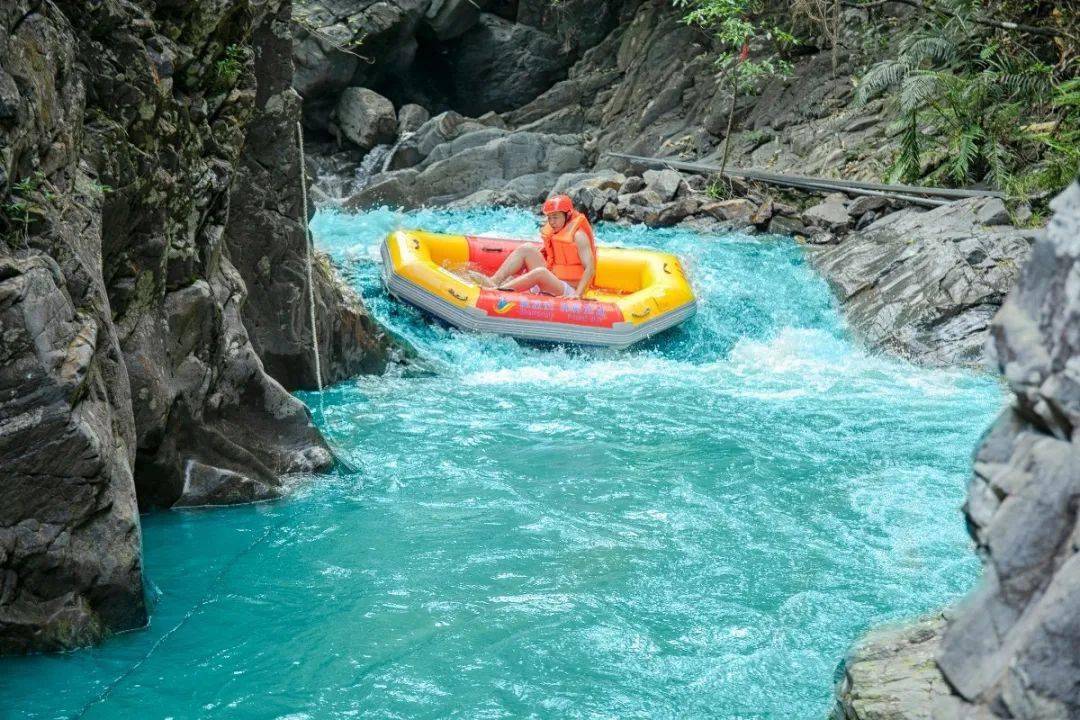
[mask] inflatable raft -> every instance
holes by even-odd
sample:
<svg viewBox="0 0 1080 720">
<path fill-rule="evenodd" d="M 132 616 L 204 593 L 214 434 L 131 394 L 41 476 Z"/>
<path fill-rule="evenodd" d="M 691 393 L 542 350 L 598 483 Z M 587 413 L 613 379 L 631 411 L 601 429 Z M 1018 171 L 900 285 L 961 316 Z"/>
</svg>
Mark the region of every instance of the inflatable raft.
<svg viewBox="0 0 1080 720">
<path fill-rule="evenodd" d="M 486 289 L 455 274 L 467 268 L 492 276 L 510 252 L 526 241 L 475 236 L 450 235 L 403 229 L 389 234 L 381 247 L 384 281 L 391 295 L 416 306 L 457 327 L 473 331 L 498 333 L 528 340 L 624 348 L 691 318 L 697 308 L 695 298 L 676 256 L 651 250 L 598 247 L 595 287 L 582 299 Z"/>
</svg>

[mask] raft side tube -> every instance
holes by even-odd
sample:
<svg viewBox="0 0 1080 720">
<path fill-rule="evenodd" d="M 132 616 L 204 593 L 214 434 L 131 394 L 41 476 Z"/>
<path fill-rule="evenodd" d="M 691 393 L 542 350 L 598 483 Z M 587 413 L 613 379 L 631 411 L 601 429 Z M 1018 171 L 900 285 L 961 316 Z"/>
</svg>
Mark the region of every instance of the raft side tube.
<svg viewBox="0 0 1080 720">
<path fill-rule="evenodd" d="M 597 289 L 589 291 L 584 299 L 558 298 L 542 294 L 508 292 L 483 289 L 451 272 L 448 267 L 468 265 L 490 274 L 513 249 L 528 241 L 442 234 L 403 230 L 389 234 L 381 247 L 383 279 L 391 294 L 432 314 L 457 327 L 467 330 L 503 334 L 527 340 L 624 348 L 691 318 L 696 311 L 696 301 L 677 258 L 667 253 L 602 246 L 597 250 Z"/>
</svg>

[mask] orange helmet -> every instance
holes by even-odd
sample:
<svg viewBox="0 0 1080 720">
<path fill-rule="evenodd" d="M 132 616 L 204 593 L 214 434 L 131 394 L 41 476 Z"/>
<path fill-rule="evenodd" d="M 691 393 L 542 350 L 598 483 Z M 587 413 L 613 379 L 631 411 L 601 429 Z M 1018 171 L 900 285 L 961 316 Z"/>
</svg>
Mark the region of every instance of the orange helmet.
<svg viewBox="0 0 1080 720">
<path fill-rule="evenodd" d="M 556 195 L 546 200 L 543 205 L 542 211 L 545 215 L 557 212 L 562 212 L 568 214 L 572 213 L 573 209 L 573 204 L 571 198 L 565 195 Z"/>
</svg>

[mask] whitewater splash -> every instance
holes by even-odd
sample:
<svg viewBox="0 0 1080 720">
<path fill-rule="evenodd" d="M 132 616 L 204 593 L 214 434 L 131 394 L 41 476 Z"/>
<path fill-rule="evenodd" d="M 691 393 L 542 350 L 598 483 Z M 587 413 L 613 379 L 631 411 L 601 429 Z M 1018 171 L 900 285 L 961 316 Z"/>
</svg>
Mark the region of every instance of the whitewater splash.
<svg viewBox="0 0 1080 720">
<path fill-rule="evenodd" d="M 961 371 L 930 371 L 864 352 L 848 336 L 827 288 L 790 240 L 599 227 L 600 243 L 661 248 L 681 256 L 700 299 L 698 315 L 682 326 L 628 352 L 538 346 L 450 329 L 387 297 L 379 280 L 378 245 L 386 232 L 401 227 L 528 236 L 539 220 L 518 210 L 317 215 L 313 229 L 382 324 L 417 350 L 429 372 L 406 371 L 347 382 L 305 398 L 348 471 L 308 481 L 290 501 L 258 507 L 149 515 L 144 524 L 146 573 L 161 591 L 150 628 L 75 655 L 2 661 L 0 701 L 35 718 L 66 716 L 111 689 L 85 717 L 120 717 L 148 707 L 175 717 L 660 717 L 820 718 L 829 710 L 834 669 L 850 643 L 871 624 L 931 610 L 969 590 L 978 571 L 959 514 L 972 444 L 1004 400 L 996 381 Z"/>
</svg>

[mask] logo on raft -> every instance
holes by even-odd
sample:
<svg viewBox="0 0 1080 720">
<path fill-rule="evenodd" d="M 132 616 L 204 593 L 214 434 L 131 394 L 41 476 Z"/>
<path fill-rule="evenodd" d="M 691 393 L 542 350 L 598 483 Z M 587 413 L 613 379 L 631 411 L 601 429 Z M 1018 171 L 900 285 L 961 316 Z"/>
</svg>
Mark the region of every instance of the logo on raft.
<svg viewBox="0 0 1080 720">
<path fill-rule="evenodd" d="M 517 303 L 500 298 L 495 305 L 494 309 L 497 314 L 505 314 L 516 307 Z"/>
</svg>

